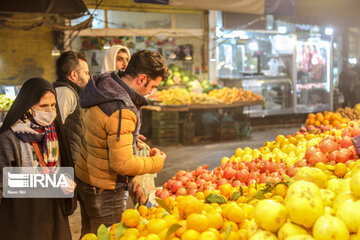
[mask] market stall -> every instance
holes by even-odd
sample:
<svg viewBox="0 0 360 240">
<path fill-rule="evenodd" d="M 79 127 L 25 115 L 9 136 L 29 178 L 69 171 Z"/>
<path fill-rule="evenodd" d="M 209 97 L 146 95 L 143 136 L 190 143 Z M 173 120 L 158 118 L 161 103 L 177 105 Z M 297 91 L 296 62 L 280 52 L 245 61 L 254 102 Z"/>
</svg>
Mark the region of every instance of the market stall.
<svg viewBox="0 0 360 240">
<path fill-rule="evenodd" d="M 294 134 L 285 136 L 280 134 L 272 141 L 266 142 L 259 149 L 237 148 L 232 156 L 225 156 L 220 160 L 218 166 L 210 170 L 207 165 L 199 166 L 193 170 L 180 170 L 153 193 L 148 197 L 154 207 L 139 206 L 135 209 L 129 209 L 124 212 L 120 223 L 115 223 L 107 229 L 104 225 L 100 226 L 97 236 L 93 234 L 85 235 L 84 239 L 143 239 L 226 239 L 237 240 L 248 239 L 252 240 L 263 239 L 333 239 L 337 240 L 350 239 L 358 239 L 360 226 L 360 209 L 359 205 L 360 189 L 360 164 L 357 139 L 360 135 L 360 123 L 358 119 L 351 121 L 349 117 L 356 118 L 358 109 L 341 109 L 337 112 L 321 112 L 309 114 L 306 127 L 302 127 Z M 316 121 L 323 123 L 327 118 L 333 123 L 326 128 L 322 125 L 311 125 Z"/>
<path fill-rule="evenodd" d="M 261 96 L 245 90 L 236 88 L 225 88 L 217 88 L 212 90 L 207 93 L 197 93 L 189 91 L 184 88 L 171 88 L 162 90 L 149 97 L 152 104 L 143 108 L 144 116 L 143 126 L 142 132 L 146 135 L 151 137 L 153 143 L 157 145 L 175 145 L 179 143 L 190 144 L 202 140 L 230 140 L 240 138 L 249 137 L 251 132 L 251 127 L 248 120 L 248 115 L 243 114 L 243 109 L 252 106 L 265 104 Z M 152 132 L 146 132 L 147 129 Z"/>
</svg>

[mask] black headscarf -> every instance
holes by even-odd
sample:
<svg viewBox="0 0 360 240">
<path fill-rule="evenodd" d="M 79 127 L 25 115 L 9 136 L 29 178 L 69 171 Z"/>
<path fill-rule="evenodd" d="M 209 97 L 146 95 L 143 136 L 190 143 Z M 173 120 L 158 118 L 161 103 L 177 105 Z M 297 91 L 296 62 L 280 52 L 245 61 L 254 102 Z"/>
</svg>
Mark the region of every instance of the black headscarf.
<svg viewBox="0 0 360 240">
<path fill-rule="evenodd" d="M 19 93 L 11 107 L 8 112 L 5 118 L 2 126 L 0 129 L 0 134 L 8 129 L 20 119 L 24 116 L 27 111 L 34 105 L 38 103 L 43 95 L 48 91 L 50 91 L 56 95 L 55 90 L 50 82 L 42 78 L 31 78 L 25 82 L 21 88 Z"/>
</svg>

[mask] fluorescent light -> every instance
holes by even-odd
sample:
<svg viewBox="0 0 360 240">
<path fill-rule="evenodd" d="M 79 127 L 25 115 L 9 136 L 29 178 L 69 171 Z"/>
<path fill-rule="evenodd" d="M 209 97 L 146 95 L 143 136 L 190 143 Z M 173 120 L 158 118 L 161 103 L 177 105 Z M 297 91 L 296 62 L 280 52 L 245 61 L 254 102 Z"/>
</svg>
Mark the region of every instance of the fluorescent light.
<svg viewBox="0 0 360 240">
<path fill-rule="evenodd" d="M 51 55 L 54 56 L 60 56 L 61 53 L 59 49 L 55 46 L 53 50 L 51 51 Z"/>
<path fill-rule="evenodd" d="M 326 27 L 328 28 L 325 28 L 325 34 L 330 36 L 331 35 L 333 34 L 334 29 L 330 27 Z"/>
<path fill-rule="evenodd" d="M 279 26 L 278 28 L 278 32 L 281 34 L 285 34 L 287 31 L 287 30 L 286 26 Z"/>
<path fill-rule="evenodd" d="M 354 65 L 357 64 L 357 58 L 350 58 L 349 57 L 348 62 Z"/>
<path fill-rule="evenodd" d="M 249 44 L 249 49 L 254 51 L 258 51 L 258 43 L 255 41 L 251 41 Z"/>
<path fill-rule="evenodd" d="M 108 49 L 112 46 L 108 43 L 110 42 L 106 42 L 103 47 L 103 49 Z"/>
</svg>

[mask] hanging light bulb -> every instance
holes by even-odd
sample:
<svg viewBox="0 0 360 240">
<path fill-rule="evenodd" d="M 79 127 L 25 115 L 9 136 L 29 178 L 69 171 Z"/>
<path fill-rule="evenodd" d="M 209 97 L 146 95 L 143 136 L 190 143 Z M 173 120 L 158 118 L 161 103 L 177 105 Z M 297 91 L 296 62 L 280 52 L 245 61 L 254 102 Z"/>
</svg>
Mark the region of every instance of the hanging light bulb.
<svg viewBox="0 0 360 240">
<path fill-rule="evenodd" d="M 111 46 L 109 42 L 110 41 L 108 41 L 104 44 L 103 49 L 105 49 L 105 50 L 110 48 Z"/>
<path fill-rule="evenodd" d="M 188 53 L 185 57 L 185 61 L 191 61 L 192 60 L 192 56 L 189 54 Z"/>
<path fill-rule="evenodd" d="M 176 58 L 176 54 L 173 52 L 171 52 L 169 56 L 169 59 L 175 59 Z"/>
<path fill-rule="evenodd" d="M 60 56 L 61 53 L 59 49 L 55 46 L 54 45 L 54 49 L 51 51 L 51 55 L 54 56 Z"/>
</svg>

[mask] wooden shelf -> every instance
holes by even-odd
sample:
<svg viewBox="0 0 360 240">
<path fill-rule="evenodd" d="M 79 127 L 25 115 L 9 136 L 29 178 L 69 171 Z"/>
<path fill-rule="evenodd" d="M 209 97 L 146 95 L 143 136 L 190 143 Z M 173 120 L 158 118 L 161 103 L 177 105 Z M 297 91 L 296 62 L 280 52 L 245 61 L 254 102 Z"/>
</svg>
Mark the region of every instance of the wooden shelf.
<svg viewBox="0 0 360 240">
<path fill-rule="evenodd" d="M 145 106 L 141 109 L 147 109 L 153 111 L 165 111 L 172 112 L 170 111 L 183 112 L 198 109 L 209 109 L 230 108 L 234 108 L 247 106 L 260 105 L 264 104 L 264 100 L 258 100 L 256 101 L 243 101 L 235 102 L 231 104 L 200 104 L 180 105 L 169 105 L 163 106 L 151 105 Z"/>
</svg>

